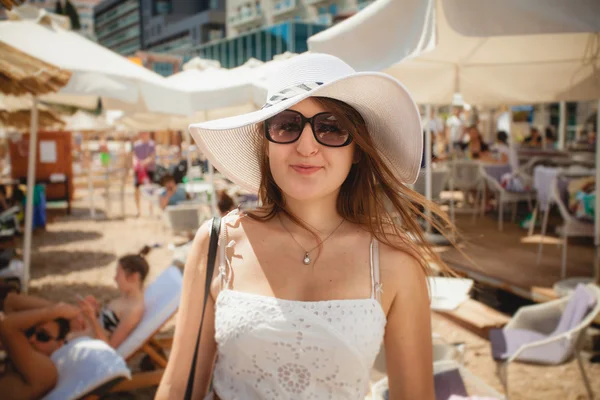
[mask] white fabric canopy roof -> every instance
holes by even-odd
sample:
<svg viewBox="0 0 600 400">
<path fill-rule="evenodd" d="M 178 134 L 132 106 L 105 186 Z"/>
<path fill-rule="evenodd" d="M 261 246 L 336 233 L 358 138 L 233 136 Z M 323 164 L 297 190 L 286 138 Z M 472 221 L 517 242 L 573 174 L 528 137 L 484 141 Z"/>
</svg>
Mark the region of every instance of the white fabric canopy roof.
<svg viewBox="0 0 600 400">
<path fill-rule="evenodd" d="M 460 6 L 461 13 L 466 8 L 461 2 L 450 0 L 439 0 L 419 5 L 417 0 L 406 1 L 378 0 L 373 5 L 336 27 L 314 36 L 309 41 L 310 51 L 324 51 L 340 56 L 351 64 L 362 69 L 377 69 L 381 67 L 380 59 L 402 61 L 384 70 L 404 83 L 418 103 L 449 104 L 455 92 L 460 92 L 466 102 L 474 104 L 523 103 L 548 102 L 562 100 L 586 100 L 600 98 L 600 70 L 596 67 L 599 61 L 598 48 L 600 41 L 597 33 L 578 33 L 485 37 L 468 37 L 460 34 L 449 25 L 445 12 L 451 8 L 454 17 L 460 15 L 454 7 Z M 377 18 L 376 11 L 381 19 L 394 15 L 413 15 L 412 24 L 403 28 L 412 32 L 406 39 L 396 27 L 387 25 Z M 515 1 L 501 2 L 504 11 L 499 17 L 499 21 L 510 20 L 509 16 L 523 11 L 524 7 Z M 479 11 L 472 16 L 490 15 L 483 7 L 493 2 L 484 1 L 478 6 L 474 3 L 471 8 Z M 539 7 L 534 10 L 541 15 L 556 14 L 556 7 Z M 582 30 L 581 24 L 571 27 L 566 23 L 572 19 L 565 17 L 562 31 Z M 461 22 L 468 31 L 471 21 L 464 18 L 454 21 L 455 25 Z M 590 2 L 579 0 L 572 2 L 573 10 L 580 10 L 576 4 Z M 518 18 L 513 24 L 517 30 L 524 30 L 518 23 L 523 20 Z M 540 22 L 542 32 L 553 28 L 550 24 L 544 25 Z M 417 32 L 421 32 L 422 41 L 412 39 Z M 500 33 L 494 26 L 489 27 L 490 34 Z M 372 42 L 380 35 L 384 35 L 388 39 Z M 512 4 L 516 5 L 514 10 L 504 9 Z M 435 47 L 431 49 L 431 38 L 435 38 Z M 543 21 L 545 19 L 532 17 L 531 21 Z M 356 40 L 347 40 L 356 34 Z M 550 5 L 556 5 L 556 1 L 549 1 Z M 485 27 L 479 27 L 479 32 L 483 32 Z M 498 8 L 497 3 L 491 10 Z"/>
<path fill-rule="evenodd" d="M 65 131 L 79 132 L 83 131 L 85 132 L 96 131 L 96 132 L 108 130 L 110 126 L 106 120 L 106 119 L 101 116 L 96 116 L 91 114 L 80 110 L 71 116 L 63 118 L 66 124 L 64 128 Z"/>
<path fill-rule="evenodd" d="M 483 37 L 490 36 L 567 33 L 584 33 L 600 31 L 600 2 L 596 0 L 481 0 L 443 0 L 442 4 L 450 27 L 463 35 Z"/>
<path fill-rule="evenodd" d="M 121 108 L 120 105 L 128 105 L 132 109 L 168 112 L 180 109 L 182 98 L 176 89 L 165 90 L 165 78 L 91 41 L 76 33 L 63 29 L 42 12 L 37 20 L 9 21 L 0 22 L 0 40 L 24 52 L 49 63 L 72 72 L 72 76 L 68 84 L 58 94 L 47 96 L 46 100 L 93 108 L 97 107 L 97 97 L 102 97 L 106 105 L 111 108 Z"/>
</svg>

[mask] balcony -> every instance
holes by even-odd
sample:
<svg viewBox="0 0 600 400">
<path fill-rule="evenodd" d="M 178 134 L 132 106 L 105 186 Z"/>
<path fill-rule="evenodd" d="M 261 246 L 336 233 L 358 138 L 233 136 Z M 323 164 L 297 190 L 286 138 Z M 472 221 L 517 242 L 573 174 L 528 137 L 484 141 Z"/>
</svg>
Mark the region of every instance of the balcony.
<svg viewBox="0 0 600 400">
<path fill-rule="evenodd" d="M 275 4 L 273 12 L 273 16 L 280 16 L 285 14 L 291 12 L 295 11 L 297 8 L 297 4 L 296 0 L 278 0 Z"/>
<path fill-rule="evenodd" d="M 228 23 L 233 27 L 237 28 L 241 28 L 245 26 L 250 25 L 262 23 L 264 17 L 260 9 L 248 8 L 243 8 L 241 12 L 236 15 L 231 15 L 228 19 Z"/>
</svg>

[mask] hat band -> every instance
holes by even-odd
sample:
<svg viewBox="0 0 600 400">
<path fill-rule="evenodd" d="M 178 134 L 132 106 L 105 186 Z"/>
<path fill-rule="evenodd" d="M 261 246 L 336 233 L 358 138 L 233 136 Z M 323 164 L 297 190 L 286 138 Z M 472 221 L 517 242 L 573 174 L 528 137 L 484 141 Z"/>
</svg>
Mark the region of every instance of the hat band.
<svg viewBox="0 0 600 400">
<path fill-rule="evenodd" d="M 312 83 L 305 83 L 301 84 L 282 90 L 271 96 L 269 98 L 262 108 L 263 109 L 271 107 L 281 102 L 313 90 L 324 84 L 321 82 L 314 82 Z"/>
</svg>

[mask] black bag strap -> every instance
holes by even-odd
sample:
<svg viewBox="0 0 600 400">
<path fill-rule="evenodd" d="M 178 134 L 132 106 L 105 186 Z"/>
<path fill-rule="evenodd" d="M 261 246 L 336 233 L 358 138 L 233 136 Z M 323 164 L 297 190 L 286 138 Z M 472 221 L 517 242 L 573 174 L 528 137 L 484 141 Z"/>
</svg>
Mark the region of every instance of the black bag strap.
<svg viewBox="0 0 600 400">
<path fill-rule="evenodd" d="M 207 301 L 210 294 L 211 283 L 215 264 L 218 245 L 218 241 L 220 232 L 220 217 L 213 217 L 212 222 L 206 270 L 206 276 L 204 292 L 204 297 L 200 324 L 189 376 L 184 399 L 188 400 L 192 399 L 193 386 L 198 355 L 201 334 Z"/>
</svg>

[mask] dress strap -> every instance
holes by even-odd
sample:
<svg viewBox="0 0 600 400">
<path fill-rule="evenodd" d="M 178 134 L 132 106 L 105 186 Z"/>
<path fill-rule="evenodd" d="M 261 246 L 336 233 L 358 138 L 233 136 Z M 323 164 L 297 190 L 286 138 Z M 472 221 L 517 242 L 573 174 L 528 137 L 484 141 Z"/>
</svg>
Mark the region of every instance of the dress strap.
<svg viewBox="0 0 600 400">
<path fill-rule="evenodd" d="M 375 238 L 373 238 L 370 245 L 370 256 L 371 278 L 371 287 L 372 285 L 371 298 L 376 299 L 380 304 L 381 302 L 382 284 L 380 280 L 379 259 L 379 251 L 378 240 Z"/>
</svg>

